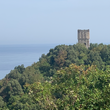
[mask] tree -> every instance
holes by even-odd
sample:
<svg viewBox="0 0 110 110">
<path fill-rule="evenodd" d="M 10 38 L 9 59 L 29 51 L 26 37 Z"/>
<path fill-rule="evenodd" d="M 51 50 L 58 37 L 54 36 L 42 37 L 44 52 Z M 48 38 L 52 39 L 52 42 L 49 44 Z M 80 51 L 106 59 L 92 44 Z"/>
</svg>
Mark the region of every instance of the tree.
<svg viewBox="0 0 110 110">
<path fill-rule="evenodd" d="M 98 68 L 102 69 L 104 64 L 98 52 L 96 51 L 90 51 L 90 54 L 89 52 L 88 57 L 87 64 L 93 65 L 97 65 Z"/>
<path fill-rule="evenodd" d="M 19 73 L 23 74 L 22 73 L 24 72 L 25 68 L 23 64 L 20 66 L 20 65 L 14 68 L 15 69 L 17 69 Z"/>
<path fill-rule="evenodd" d="M 63 67 L 65 63 L 65 61 L 67 57 L 67 52 L 64 50 L 60 50 L 58 54 L 55 58 L 55 64 L 59 67 Z"/>
<path fill-rule="evenodd" d="M 0 95 L 0 110 L 6 110 L 7 109 L 8 110 L 6 106 L 6 103 L 4 102 L 2 97 Z"/>
<path fill-rule="evenodd" d="M 48 81 L 43 83 L 35 83 L 29 86 L 30 88 L 31 94 L 34 99 L 35 102 L 40 103 L 38 104 L 44 107 L 44 110 L 54 110 L 52 109 L 61 110 L 71 110 L 69 109 L 78 110 L 83 110 L 87 109 L 88 110 L 92 109 L 94 110 L 103 109 L 107 110 L 110 109 L 109 103 L 110 101 L 110 73 L 108 70 L 104 72 L 104 71 L 97 69 L 96 66 L 87 66 L 89 67 L 83 66 L 77 66 L 73 64 L 72 64 L 68 67 L 67 67 L 64 69 L 59 70 L 52 80 L 49 83 Z"/>
</svg>

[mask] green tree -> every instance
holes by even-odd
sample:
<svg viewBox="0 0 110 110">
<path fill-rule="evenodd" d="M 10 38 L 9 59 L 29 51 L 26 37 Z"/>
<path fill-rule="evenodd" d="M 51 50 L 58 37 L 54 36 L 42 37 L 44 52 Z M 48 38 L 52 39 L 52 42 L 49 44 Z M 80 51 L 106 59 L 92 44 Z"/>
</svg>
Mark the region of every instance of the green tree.
<svg viewBox="0 0 110 110">
<path fill-rule="evenodd" d="M 101 57 L 97 51 L 90 51 L 89 55 L 88 53 L 88 57 L 87 64 L 93 65 L 91 64 L 96 65 L 97 65 L 98 68 L 102 69 L 104 64 L 101 58 Z"/>
<path fill-rule="evenodd" d="M 77 66 L 73 64 L 63 69 L 59 70 L 57 73 L 51 81 L 52 82 L 39 83 L 35 83 L 31 85 L 30 86 L 31 94 L 35 101 L 36 102 L 40 105 L 44 107 L 44 110 L 50 110 L 54 109 L 59 110 L 71 110 L 69 109 L 78 110 L 88 110 L 92 109 L 95 110 L 99 110 L 101 109 L 106 110 L 110 109 L 109 103 L 110 101 L 110 73 L 108 70 L 104 72 L 104 71 L 98 69 L 94 66 L 93 65 L 89 67 L 81 66 Z"/>
<path fill-rule="evenodd" d="M 23 64 L 20 66 L 20 65 L 14 68 L 15 69 L 17 69 L 19 73 L 23 74 L 22 73 L 24 72 L 25 68 Z"/>
<path fill-rule="evenodd" d="M 6 110 L 7 109 L 8 110 L 6 106 L 6 103 L 4 102 L 2 97 L 0 95 L 0 110 Z"/>
</svg>

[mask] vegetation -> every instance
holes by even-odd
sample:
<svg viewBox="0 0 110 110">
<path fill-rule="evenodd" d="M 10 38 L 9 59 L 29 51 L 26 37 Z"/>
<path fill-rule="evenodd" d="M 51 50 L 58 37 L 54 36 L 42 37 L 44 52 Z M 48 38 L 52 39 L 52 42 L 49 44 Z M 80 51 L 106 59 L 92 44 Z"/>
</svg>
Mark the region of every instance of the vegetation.
<svg viewBox="0 0 110 110">
<path fill-rule="evenodd" d="M 4 79 L 0 80 L 0 109 L 3 110 L 109 110 L 110 108 L 110 95 L 109 97 L 110 91 L 110 45 L 96 44 L 90 44 L 90 48 L 88 50 L 84 45 L 80 44 L 76 44 L 74 45 L 61 45 L 57 46 L 53 49 L 50 49 L 48 54 L 46 55 L 42 54 L 41 59 L 40 57 L 39 62 L 35 63 L 28 67 L 24 68 L 23 64 L 16 67 L 7 75 L 6 75 Z"/>
</svg>

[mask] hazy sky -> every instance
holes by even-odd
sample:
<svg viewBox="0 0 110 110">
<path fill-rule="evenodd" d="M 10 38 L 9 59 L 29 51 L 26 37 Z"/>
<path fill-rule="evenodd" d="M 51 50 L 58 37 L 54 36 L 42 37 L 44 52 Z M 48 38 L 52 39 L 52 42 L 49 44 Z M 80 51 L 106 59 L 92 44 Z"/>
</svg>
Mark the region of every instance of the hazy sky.
<svg viewBox="0 0 110 110">
<path fill-rule="evenodd" d="M 73 44 L 77 43 L 77 30 L 80 29 L 90 29 L 90 42 L 95 43 L 110 43 L 110 0 L 0 0 L 0 44 Z"/>
</svg>

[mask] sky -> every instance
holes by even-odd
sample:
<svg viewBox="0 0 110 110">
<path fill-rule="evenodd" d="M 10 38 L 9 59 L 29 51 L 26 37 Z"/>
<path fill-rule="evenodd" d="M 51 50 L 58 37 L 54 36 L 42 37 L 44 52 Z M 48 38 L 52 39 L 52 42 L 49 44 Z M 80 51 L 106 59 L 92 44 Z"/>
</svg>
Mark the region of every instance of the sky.
<svg viewBox="0 0 110 110">
<path fill-rule="evenodd" d="M 52 44 L 75 44 L 78 42 L 77 37 L 77 30 L 80 29 L 89 29 L 90 31 L 90 42 L 93 43 L 110 43 L 109 38 L 110 40 L 110 33 L 109 35 L 110 29 L 110 0 L 0 0 L 0 44 Z"/>
</svg>

